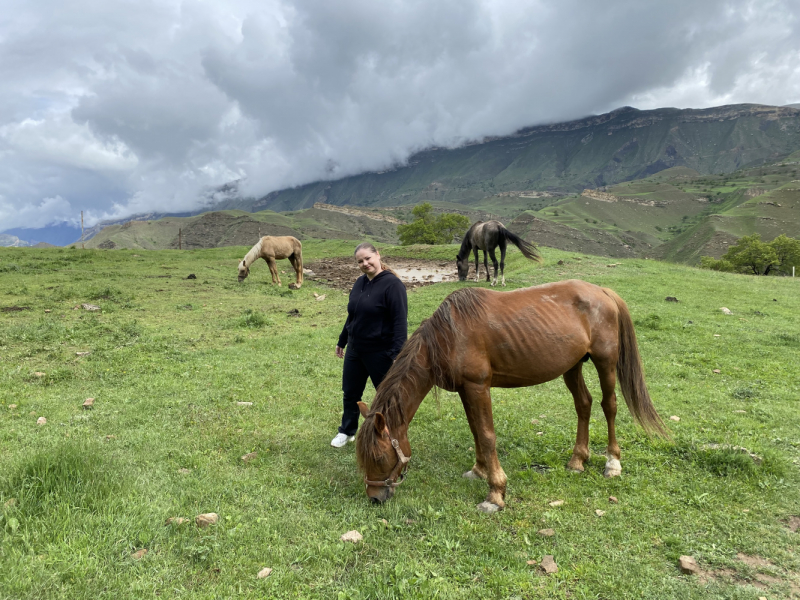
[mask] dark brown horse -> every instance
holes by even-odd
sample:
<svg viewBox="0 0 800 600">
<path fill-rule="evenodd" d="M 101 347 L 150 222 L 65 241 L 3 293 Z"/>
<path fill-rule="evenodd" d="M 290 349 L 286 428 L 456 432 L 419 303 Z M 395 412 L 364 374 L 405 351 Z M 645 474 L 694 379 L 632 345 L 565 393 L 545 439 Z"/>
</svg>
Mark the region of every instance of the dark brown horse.
<svg viewBox="0 0 800 600">
<path fill-rule="evenodd" d="M 663 424 L 652 404 L 645 383 L 632 320 L 625 302 L 612 290 L 577 280 L 570 280 L 507 292 L 497 292 L 480 288 L 459 289 L 448 296 L 430 318 L 426 319 L 409 339 L 377 391 L 371 409 L 359 402 L 364 421 L 357 438 L 357 460 L 365 476 L 366 493 L 375 503 L 389 500 L 402 478 L 411 453 L 407 430 L 422 400 L 434 385 L 460 395 L 475 442 L 476 463 L 464 477 L 486 479 L 490 487 L 486 500 L 477 507 L 487 513 L 503 508 L 507 478 L 497 458 L 490 387 L 522 387 L 540 384 L 562 376 L 573 397 L 578 417 L 577 438 L 567 468 L 582 472 L 589 455 L 589 423 L 592 400 L 581 373 L 584 362 L 591 360 L 600 378 L 603 411 L 608 425 L 605 476 L 610 477 L 621 474 L 620 451 L 615 434 L 616 399 L 615 386 L 617 379 L 632 417 L 648 431 L 666 435 Z"/>
<path fill-rule="evenodd" d="M 465 235 L 456 258 L 459 281 L 465 281 L 469 271 L 470 253 L 474 251 L 475 265 L 475 281 L 479 281 L 479 268 L 478 251 L 483 249 L 486 280 L 490 280 L 488 264 L 488 257 L 491 257 L 494 269 L 494 278 L 491 283 L 492 287 L 497 284 L 498 264 L 495 253 L 496 249 L 500 248 L 501 256 L 499 267 L 501 278 L 501 285 L 505 287 L 504 268 L 507 242 L 511 242 L 518 247 L 525 257 L 540 262 L 542 260 L 534 244 L 527 242 L 504 227 L 500 221 L 492 220 L 486 222 L 478 221 L 472 225 Z"/>
</svg>

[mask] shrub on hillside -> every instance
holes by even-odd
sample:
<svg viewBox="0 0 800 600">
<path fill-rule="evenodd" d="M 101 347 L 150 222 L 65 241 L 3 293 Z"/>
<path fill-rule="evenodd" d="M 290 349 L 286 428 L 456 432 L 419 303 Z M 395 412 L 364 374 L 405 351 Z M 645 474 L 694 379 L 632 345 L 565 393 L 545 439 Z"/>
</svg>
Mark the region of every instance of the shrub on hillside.
<svg viewBox="0 0 800 600">
<path fill-rule="evenodd" d="M 433 206 L 429 203 L 424 203 L 414 207 L 412 212 L 414 219 L 410 224 L 398 225 L 397 230 L 401 245 L 422 244 L 448 244 L 453 242 L 455 238 L 462 238 L 470 224 L 468 218 L 462 215 L 447 213 L 436 217 L 433 213 Z"/>
</svg>

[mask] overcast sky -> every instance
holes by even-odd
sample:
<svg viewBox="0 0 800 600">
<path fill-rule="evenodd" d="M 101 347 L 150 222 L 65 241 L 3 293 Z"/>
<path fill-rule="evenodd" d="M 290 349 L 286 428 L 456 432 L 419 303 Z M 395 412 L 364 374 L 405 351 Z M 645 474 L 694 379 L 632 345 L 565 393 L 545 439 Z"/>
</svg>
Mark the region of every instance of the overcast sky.
<svg viewBox="0 0 800 600">
<path fill-rule="evenodd" d="M 0 230 L 79 220 L 80 210 L 86 211 L 87 223 L 147 211 L 177 212 L 197 208 L 213 187 L 237 179 L 246 194 L 259 196 L 273 190 L 325 178 L 336 178 L 404 161 L 412 152 L 432 145 L 453 146 L 485 136 L 508 134 L 524 126 L 577 118 L 627 105 L 643 109 L 665 107 L 702 107 L 745 102 L 781 105 L 800 101 L 800 0 L 755 1 L 681 0 L 553 0 L 546 2 L 514 0 L 188 0 L 75 1 L 4 0 L 0 8 Z"/>
</svg>

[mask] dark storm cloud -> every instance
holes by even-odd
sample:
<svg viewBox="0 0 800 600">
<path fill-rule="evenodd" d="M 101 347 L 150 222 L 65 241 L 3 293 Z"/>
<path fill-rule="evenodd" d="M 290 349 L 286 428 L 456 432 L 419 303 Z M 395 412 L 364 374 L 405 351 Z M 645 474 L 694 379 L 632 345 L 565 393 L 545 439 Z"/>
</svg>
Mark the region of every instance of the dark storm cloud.
<svg viewBox="0 0 800 600">
<path fill-rule="evenodd" d="M 800 100 L 798 0 L 768 2 L 724 1 L 653 3 L 637 1 L 594 2 L 567 0 L 558 3 L 478 0 L 439 1 L 295 0 L 212 2 L 153 1 L 134 3 L 7 3 L 0 34 L 0 229 L 73 219 L 84 209 L 92 220 L 150 210 L 177 211 L 198 207 L 205 189 L 239 179 L 245 192 L 255 195 L 325 177 L 337 177 L 403 162 L 414 151 L 431 145 L 453 146 L 490 135 L 503 135 L 528 125 L 576 118 L 630 104 L 644 109 L 664 106 L 697 107 L 738 102 L 783 104 Z"/>
</svg>

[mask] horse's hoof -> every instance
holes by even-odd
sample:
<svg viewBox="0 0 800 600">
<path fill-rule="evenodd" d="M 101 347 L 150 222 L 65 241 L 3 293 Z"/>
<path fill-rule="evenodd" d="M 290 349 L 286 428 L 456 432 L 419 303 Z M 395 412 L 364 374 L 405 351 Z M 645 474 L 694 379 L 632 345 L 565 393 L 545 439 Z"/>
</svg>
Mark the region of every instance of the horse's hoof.
<svg viewBox="0 0 800 600">
<path fill-rule="evenodd" d="M 463 474 L 463 478 L 471 479 L 472 480 L 476 480 L 481 479 L 481 477 L 475 473 L 471 469 Z"/>
<path fill-rule="evenodd" d="M 613 477 L 620 476 L 622 470 L 620 461 L 616 459 L 609 459 L 606 464 L 604 472 L 604 477 L 608 478 Z"/>
<path fill-rule="evenodd" d="M 488 514 L 492 514 L 501 510 L 501 507 L 496 504 L 486 501 L 485 501 L 477 505 L 477 509 L 481 512 Z"/>
</svg>

